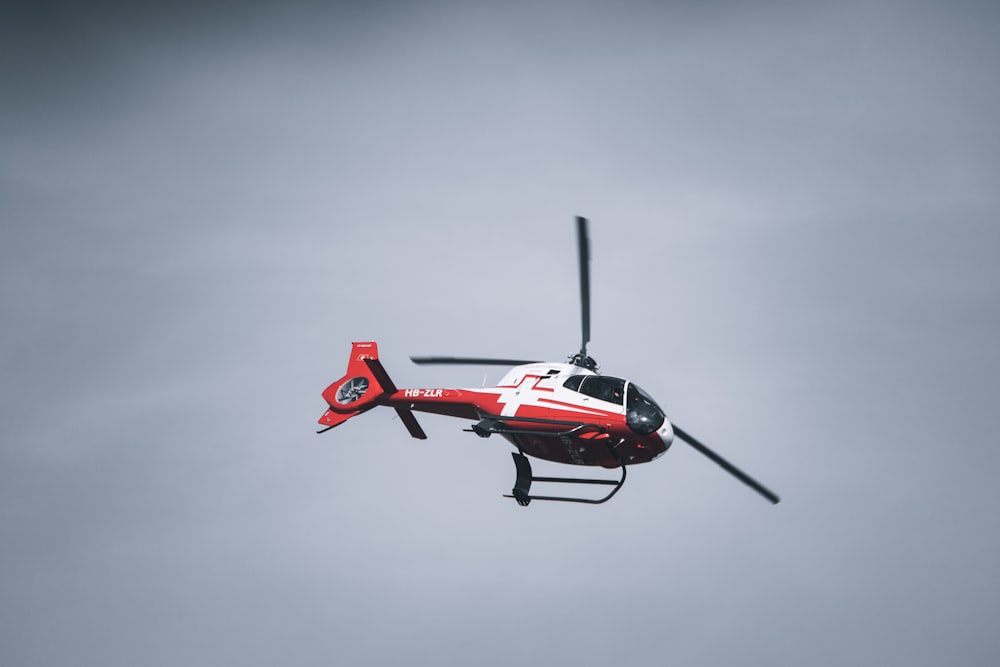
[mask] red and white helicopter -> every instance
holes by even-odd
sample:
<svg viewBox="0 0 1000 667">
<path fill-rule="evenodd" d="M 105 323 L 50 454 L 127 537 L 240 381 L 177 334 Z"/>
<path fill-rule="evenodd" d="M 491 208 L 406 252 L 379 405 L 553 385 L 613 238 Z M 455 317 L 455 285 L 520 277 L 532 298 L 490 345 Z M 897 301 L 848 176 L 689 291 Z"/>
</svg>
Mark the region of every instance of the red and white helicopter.
<svg viewBox="0 0 1000 667">
<path fill-rule="evenodd" d="M 630 380 L 598 374 L 596 362 L 586 354 L 590 336 L 589 243 L 586 219 L 577 217 L 582 313 L 582 347 L 567 363 L 488 358 L 410 357 L 416 364 L 465 364 L 514 366 L 495 387 L 470 389 L 397 389 L 380 362 L 376 342 L 354 342 L 345 376 L 330 385 L 322 394 L 329 407 L 318 422 L 325 426 L 321 433 L 377 406 L 393 407 L 413 438 L 427 438 L 413 411 L 434 413 L 475 421 L 469 430 L 482 437 L 499 434 L 518 449 L 512 453 L 516 469 L 516 481 L 510 496 L 523 506 L 537 500 L 600 504 L 614 496 L 624 483 L 628 466 L 657 460 L 678 437 L 776 505 L 779 497 L 668 420 L 664 412 L 649 395 Z M 528 456 L 564 464 L 621 469 L 620 480 L 533 476 Z M 610 492 L 599 498 L 531 495 L 531 482 L 614 486 Z"/>
</svg>

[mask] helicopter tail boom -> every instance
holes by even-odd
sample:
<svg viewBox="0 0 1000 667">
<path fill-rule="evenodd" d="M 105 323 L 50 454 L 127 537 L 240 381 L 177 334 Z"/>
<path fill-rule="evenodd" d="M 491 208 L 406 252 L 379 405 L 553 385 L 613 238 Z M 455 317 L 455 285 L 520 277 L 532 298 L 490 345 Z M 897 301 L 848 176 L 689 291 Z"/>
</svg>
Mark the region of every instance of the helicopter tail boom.
<svg viewBox="0 0 1000 667">
<path fill-rule="evenodd" d="M 329 407 L 319 420 L 320 424 L 326 427 L 321 432 L 337 426 L 351 418 L 385 402 L 386 398 L 398 391 L 378 359 L 377 342 L 354 342 L 345 376 L 330 385 L 322 394 Z M 410 409 L 396 406 L 396 410 L 407 429 L 413 437 L 420 439 L 427 438 Z"/>
</svg>

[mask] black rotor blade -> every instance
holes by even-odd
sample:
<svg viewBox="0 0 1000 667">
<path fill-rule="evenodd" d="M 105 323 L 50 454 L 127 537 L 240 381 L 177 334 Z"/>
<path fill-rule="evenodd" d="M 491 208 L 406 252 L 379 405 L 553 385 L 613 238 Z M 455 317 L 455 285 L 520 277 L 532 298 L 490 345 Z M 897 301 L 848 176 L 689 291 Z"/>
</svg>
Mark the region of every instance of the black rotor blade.
<svg viewBox="0 0 1000 667">
<path fill-rule="evenodd" d="M 540 363 L 536 360 L 528 360 L 485 358 L 463 357 L 439 357 L 435 356 L 419 357 L 411 357 L 410 358 L 413 363 L 420 365 L 491 365 L 516 366 L 535 363 Z"/>
<path fill-rule="evenodd" d="M 776 504 L 781 500 L 778 496 L 745 473 L 740 470 L 676 425 L 672 423 L 674 434 L 698 451 L 716 463 L 725 470 L 774 504 Z"/>
<path fill-rule="evenodd" d="M 587 218 L 576 216 L 580 274 L 582 333 L 581 355 L 586 358 L 586 350 L 590 337 L 590 289 L 589 268 L 590 256 L 588 227 Z"/>
</svg>

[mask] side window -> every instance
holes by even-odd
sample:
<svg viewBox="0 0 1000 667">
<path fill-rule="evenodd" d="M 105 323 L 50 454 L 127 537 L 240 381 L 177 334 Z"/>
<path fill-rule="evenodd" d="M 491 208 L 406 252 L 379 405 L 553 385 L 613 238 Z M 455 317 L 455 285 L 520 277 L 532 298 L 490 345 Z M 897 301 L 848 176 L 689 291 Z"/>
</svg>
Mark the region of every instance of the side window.
<svg viewBox="0 0 1000 667">
<path fill-rule="evenodd" d="M 624 379 L 599 376 L 590 376 L 588 380 L 579 391 L 600 400 L 619 405 L 622 405 L 624 401 L 624 387 L 625 383 Z"/>
<path fill-rule="evenodd" d="M 580 391 L 580 386 L 585 376 L 583 375 L 574 375 L 569 378 L 564 382 L 563 386 L 574 391 Z"/>
</svg>

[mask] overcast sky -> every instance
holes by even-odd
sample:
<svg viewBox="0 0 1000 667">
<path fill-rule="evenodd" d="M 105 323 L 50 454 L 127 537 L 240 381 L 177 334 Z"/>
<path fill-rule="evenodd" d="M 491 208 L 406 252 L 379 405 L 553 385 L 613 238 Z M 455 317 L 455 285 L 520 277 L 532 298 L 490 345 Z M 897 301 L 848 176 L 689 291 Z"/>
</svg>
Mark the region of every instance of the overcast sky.
<svg viewBox="0 0 1000 667">
<path fill-rule="evenodd" d="M 995 665 L 1000 663 L 1000 559 L 997 412 L 1000 395 L 1000 12 L 989 3 L 831 3 L 387 3 L 203 6 L 4 6 L 0 25 L 0 663 L 6 665 L 608 665 Z M 525 509 L 502 497 L 515 479 L 507 443 L 463 433 L 464 421 L 419 415 L 429 440 L 413 441 L 391 410 L 377 410 L 317 436 L 323 388 L 343 374 L 352 341 L 377 340 L 388 372 L 400 387 L 475 386 L 499 380 L 502 369 L 414 367 L 411 353 L 564 359 L 580 345 L 573 215 L 592 219 L 593 353 L 606 373 L 633 379 L 659 400 L 671 419 L 780 493 L 774 508 L 679 441 L 662 459 L 634 469 L 614 501 L 598 507 L 535 503 Z M 535 471 L 582 473 L 539 464 Z"/>
</svg>

